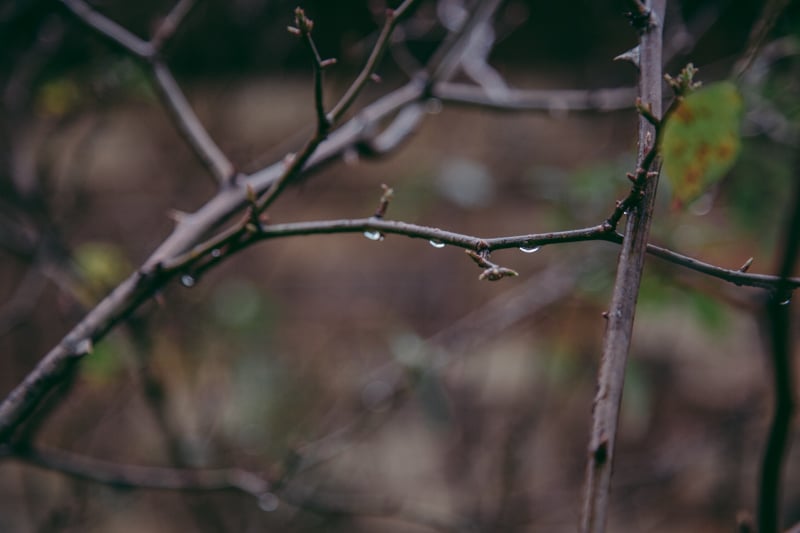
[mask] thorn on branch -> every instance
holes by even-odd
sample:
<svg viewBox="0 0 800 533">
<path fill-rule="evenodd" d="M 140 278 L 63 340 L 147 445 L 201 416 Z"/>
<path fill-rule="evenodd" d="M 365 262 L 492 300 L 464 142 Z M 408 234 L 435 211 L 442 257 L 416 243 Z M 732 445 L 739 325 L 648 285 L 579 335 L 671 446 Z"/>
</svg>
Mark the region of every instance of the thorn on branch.
<svg viewBox="0 0 800 533">
<path fill-rule="evenodd" d="M 740 272 L 745 273 L 748 271 L 754 260 L 754 258 L 750 256 L 745 262 L 738 270 Z"/>
<path fill-rule="evenodd" d="M 627 61 L 631 63 L 638 69 L 640 68 L 640 48 L 637 44 L 637 46 L 618 55 L 613 58 L 614 61 Z"/>
</svg>

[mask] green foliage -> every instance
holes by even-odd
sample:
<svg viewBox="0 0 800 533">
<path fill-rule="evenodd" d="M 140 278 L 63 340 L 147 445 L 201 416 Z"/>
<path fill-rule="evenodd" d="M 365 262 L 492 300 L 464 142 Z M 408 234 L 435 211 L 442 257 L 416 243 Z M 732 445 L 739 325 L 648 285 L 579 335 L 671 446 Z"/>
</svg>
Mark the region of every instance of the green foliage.
<svg viewBox="0 0 800 533">
<path fill-rule="evenodd" d="M 742 98 L 736 86 L 730 82 L 720 82 L 695 91 L 683 98 L 666 121 L 664 128 L 661 149 L 664 160 L 664 169 L 672 186 L 675 203 L 680 206 L 694 200 L 725 175 L 737 158 L 741 146 L 740 133 L 740 124 L 742 112 Z"/>
</svg>

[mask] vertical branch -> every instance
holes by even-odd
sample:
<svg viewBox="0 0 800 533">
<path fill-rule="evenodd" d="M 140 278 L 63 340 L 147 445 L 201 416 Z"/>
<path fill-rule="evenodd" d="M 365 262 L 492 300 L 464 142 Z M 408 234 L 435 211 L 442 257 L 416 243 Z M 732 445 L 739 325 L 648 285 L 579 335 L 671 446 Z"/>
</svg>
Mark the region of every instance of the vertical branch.
<svg viewBox="0 0 800 533">
<path fill-rule="evenodd" d="M 636 305 L 653 209 L 658 177 L 657 172 L 646 179 L 641 201 L 630 209 L 608 316 L 593 413 L 581 524 L 581 533 L 603 533 L 606 524 L 616 436 L 627 356 L 629 351 Z M 662 32 L 666 0 L 652 0 L 646 5 L 636 0 L 631 20 L 640 31 L 640 69 L 639 92 L 641 102 L 646 106 L 650 105 L 655 118 L 660 118 L 662 110 Z M 637 165 L 642 168 L 655 140 L 655 127 L 642 115 L 639 120 L 638 151 Z M 657 161 L 653 170 L 659 170 Z"/>
<path fill-rule="evenodd" d="M 758 532 L 763 533 L 777 533 L 781 531 L 780 516 L 781 477 L 784 460 L 788 446 L 788 440 L 791 423 L 795 408 L 793 381 L 792 347 L 791 326 L 792 322 L 790 301 L 791 289 L 787 281 L 796 267 L 800 250 L 800 151 L 797 152 L 795 194 L 792 210 L 785 235 L 785 243 L 780 272 L 781 280 L 772 297 L 766 302 L 764 315 L 767 320 L 768 336 L 772 354 L 774 397 L 774 411 L 763 458 L 759 491 L 758 514 Z"/>
</svg>

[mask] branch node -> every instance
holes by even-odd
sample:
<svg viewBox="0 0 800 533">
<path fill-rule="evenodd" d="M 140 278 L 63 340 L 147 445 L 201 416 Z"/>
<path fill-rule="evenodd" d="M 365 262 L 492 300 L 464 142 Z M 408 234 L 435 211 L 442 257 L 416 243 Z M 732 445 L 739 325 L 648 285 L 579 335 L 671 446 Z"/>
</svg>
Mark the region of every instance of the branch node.
<svg viewBox="0 0 800 533">
<path fill-rule="evenodd" d="M 745 262 L 738 270 L 740 272 L 745 273 L 748 271 L 754 260 L 754 257 L 749 257 Z"/>
<path fill-rule="evenodd" d="M 393 197 L 394 192 L 392 188 L 385 184 L 382 184 L 381 187 L 383 191 L 382 195 L 380 199 L 379 204 L 372 217 L 380 219 L 384 217 L 388 208 L 390 202 Z"/>
<path fill-rule="evenodd" d="M 648 102 L 645 106 L 640 98 L 637 97 L 635 104 L 636 109 L 642 117 L 655 127 L 659 128 L 661 124 L 661 120 L 656 117 L 653 112 L 652 103 Z"/>
<path fill-rule="evenodd" d="M 634 10 L 625 13 L 625 16 L 633 27 L 641 34 L 645 33 L 646 31 L 655 26 L 655 22 L 652 11 L 645 6 L 644 3 L 639 0 L 633 0 Z"/>
</svg>

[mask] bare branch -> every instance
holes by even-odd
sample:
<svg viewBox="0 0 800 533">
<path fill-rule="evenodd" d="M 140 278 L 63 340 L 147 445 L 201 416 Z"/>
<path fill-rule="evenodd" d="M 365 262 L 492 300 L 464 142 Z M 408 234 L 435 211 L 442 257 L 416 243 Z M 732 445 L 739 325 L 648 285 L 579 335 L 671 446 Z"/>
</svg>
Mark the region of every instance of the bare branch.
<svg viewBox="0 0 800 533">
<path fill-rule="evenodd" d="M 152 65 L 155 85 L 166 107 L 170 113 L 176 125 L 186 141 L 209 170 L 220 185 L 228 183 L 235 172 L 234 167 L 210 136 L 195 113 L 169 70 L 164 63 L 159 60 L 153 60 Z"/>
<path fill-rule="evenodd" d="M 123 27 L 92 9 L 84 0 L 60 0 L 78 19 L 97 32 L 139 58 L 148 61 L 153 57 L 156 51 L 152 44 L 136 36 Z"/>
<path fill-rule="evenodd" d="M 391 36 L 398 22 L 413 5 L 418 0 L 405 0 L 396 10 L 387 10 L 384 24 L 370 55 L 360 73 L 331 111 L 328 116 L 330 122 L 335 123 L 339 121 L 347 110 L 352 104 L 365 85 L 370 81 L 372 75 L 383 56 L 390 41 Z"/>
<path fill-rule="evenodd" d="M 763 533 L 778 533 L 781 529 L 781 481 L 785 456 L 787 452 L 792 419 L 795 411 L 793 353 L 791 300 L 792 288 L 788 280 L 795 270 L 800 252 L 800 150 L 797 150 L 795 166 L 795 195 L 785 233 L 783 252 L 779 273 L 780 280 L 772 296 L 764 305 L 764 316 L 768 321 L 766 326 L 772 355 L 774 398 L 774 412 L 763 457 L 759 491 L 758 514 L 758 532 Z"/>
<path fill-rule="evenodd" d="M 14 448 L 3 446 L 0 450 L 0 457 L 15 458 L 39 467 L 60 472 L 75 477 L 116 487 L 164 490 L 207 491 L 238 491 L 257 498 L 269 492 L 270 484 L 265 479 L 253 473 L 238 469 L 201 470 L 127 465 L 100 460 L 56 449 Z"/>
<path fill-rule="evenodd" d="M 617 429 L 627 357 L 629 351 L 635 311 L 654 203 L 658 174 L 648 177 L 650 165 L 647 160 L 654 149 L 656 129 L 646 118 L 639 117 L 639 152 L 637 168 L 644 169 L 645 181 L 640 199 L 631 206 L 618 265 L 616 279 L 608 316 L 593 412 L 593 420 L 587 465 L 585 491 L 580 529 L 582 533 L 603 533 L 606 526 Z M 640 75 L 639 92 L 642 103 L 649 105 L 657 118 L 661 116 L 662 100 L 661 92 L 662 76 L 662 34 L 666 0 L 653 0 L 645 7 L 640 1 L 635 0 L 639 16 L 634 23 L 640 33 Z"/>
<path fill-rule="evenodd" d="M 607 89 L 585 90 L 539 90 L 533 89 L 523 90 L 511 88 L 496 94 L 487 94 L 481 87 L 458 83 L 441 82 L 433 86 L 432 95 L 447 103 L 451 103 L 483 107 L 500 111 L 541 111 L 552 112 L 575 111 L 610 111 L 633 108 L 636 95 L 636 89 L 627 87 Z"/>
<path fill-rule="evenodd" d="M 469 250 L 479 250 L 530 249 L 547 245 L 600 240 L 619 244 L 623 242 L 623 236 L 610 230 L 604 224 L 571 230 L 490 238 L 485 238 L 399 221 L 371 218 L 316 221 L 263 225 L 252 244 L 257 241 L 300 236 L 373 232 L 389 235 L 400 235 Z M 782 280 L 777 276 L 743 272 L 739 269 L 728 269 L 710 264 L 652 244 L 647 244 L 647 252 L 669 262 L 739 286 L 748 286 L 773 291 Z M 179 272 L 206 258 L 214 258 L 206 250 L 206 245 L 201 246 L 161 264 L 162 272 Z M 791 288 L 800 288 L 800 278 L 789 278 L 787 282 Z M 226 244 L 219 243 L 220 248 Z"/>
</svg>

